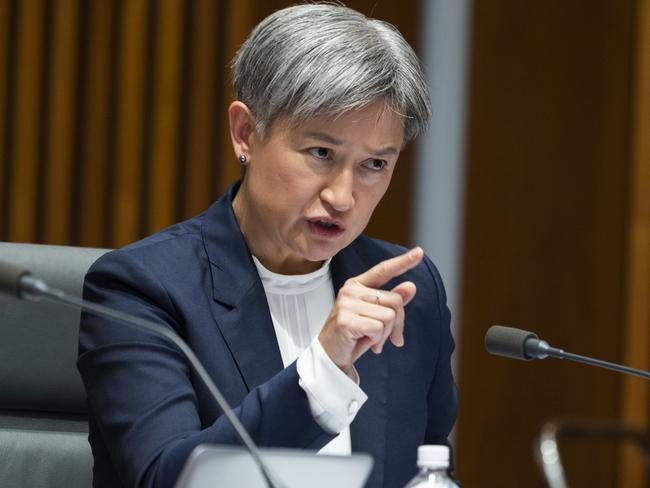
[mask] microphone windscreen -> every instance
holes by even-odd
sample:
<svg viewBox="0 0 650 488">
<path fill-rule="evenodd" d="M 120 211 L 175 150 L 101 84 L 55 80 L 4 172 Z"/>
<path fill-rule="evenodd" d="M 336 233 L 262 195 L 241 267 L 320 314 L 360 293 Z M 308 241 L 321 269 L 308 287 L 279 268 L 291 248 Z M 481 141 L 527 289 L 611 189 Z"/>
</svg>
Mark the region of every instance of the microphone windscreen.
<svg viewBox="0 0 650 488">
<path fill-rule="evenodd" d="M 528 339 L 538 339 L 537 335 L 531 332 L 509 327 L 495 325 L 489 328 L 485 336 L 485 348 L 489 353 L 514 359 L 527 360 L 533 359 L 526 354 L 526 349 L 525 344 Z"/>
<path fill-rule="evenodd" d="M 0 261 L 0 293 L 5 293 L 20 298 L 20 290 L 19 281 L 21 277 L 29 274 L 29 272 L 23 268 L 7 262 Z"/>
</svg>

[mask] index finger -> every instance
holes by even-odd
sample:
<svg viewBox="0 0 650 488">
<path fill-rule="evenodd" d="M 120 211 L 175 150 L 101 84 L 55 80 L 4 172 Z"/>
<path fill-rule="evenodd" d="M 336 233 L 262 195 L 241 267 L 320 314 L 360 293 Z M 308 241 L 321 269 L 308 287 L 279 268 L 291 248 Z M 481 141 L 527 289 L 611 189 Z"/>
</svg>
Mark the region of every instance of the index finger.
<svg viewBox="0 0 650 488">
<path fill-rule="evenodd" d="M 355 278 L 355 280 L 365 286 L 373 288 L 378 288 L 395 277 L 400 275 L 418 265 L 421 261 L 424 255 L 423 251 L 420 247 L 416 247 L 408 252 L 381 262 Z"/>
</svg>

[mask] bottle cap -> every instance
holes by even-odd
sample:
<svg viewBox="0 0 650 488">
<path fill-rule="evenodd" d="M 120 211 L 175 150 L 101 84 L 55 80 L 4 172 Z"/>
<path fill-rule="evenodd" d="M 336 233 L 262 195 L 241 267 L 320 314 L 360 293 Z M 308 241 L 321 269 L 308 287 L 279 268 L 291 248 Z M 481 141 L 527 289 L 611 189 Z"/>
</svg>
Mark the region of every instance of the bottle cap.
<svg viewBox="0 0 650 488">
<path fill-rule="evenodd" d="M 450 450 L 448 446 L 444 445 L 422 445 L 418 447 L 417 465 L 421 468 L 426 467 L 436 469 L 445 469 L 449 467 Z"/>
</svg>

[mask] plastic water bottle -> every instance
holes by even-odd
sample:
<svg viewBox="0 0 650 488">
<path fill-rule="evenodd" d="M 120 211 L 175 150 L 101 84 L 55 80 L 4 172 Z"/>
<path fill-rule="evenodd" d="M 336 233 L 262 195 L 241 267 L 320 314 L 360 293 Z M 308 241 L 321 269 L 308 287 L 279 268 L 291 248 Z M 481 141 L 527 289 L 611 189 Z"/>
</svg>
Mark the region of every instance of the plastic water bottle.
<svg viewBox="0 0 650 488">
<path fill-rule="evenodd" d="M 448 475 L 449 461 L 450 456 L 449 447 L 444 445 L 423 445 L 418 447 L 417 465 L 420 470 L 418 474 L 407 484 L 405 488 L 457 488 L 457 486 Z"/>
</svg>

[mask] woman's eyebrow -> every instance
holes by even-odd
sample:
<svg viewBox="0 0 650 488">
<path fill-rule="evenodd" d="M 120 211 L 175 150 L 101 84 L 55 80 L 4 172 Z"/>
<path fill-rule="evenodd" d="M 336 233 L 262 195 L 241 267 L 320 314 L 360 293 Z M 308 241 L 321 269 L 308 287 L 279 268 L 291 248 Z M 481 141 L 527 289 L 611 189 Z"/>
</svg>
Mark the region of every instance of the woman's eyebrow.
<svg viewBox="0 0 650 488">
<path fill-rule="evenodd" d="M 377 156 L 398 155 L 400 151 L 396 148 L 391 146 L 376 151 L 372 151 L 371 153 Z"/>
<path fill-rule="evenodd" d="M 344 142 L 324 132 L 317 132 L 311 131 L 305 133 L 305 136 L 311 138 L 323 141 L 327 143 L 336 146 L 342 146 Z M 399 154 L 400 150 L 394 147 L 390 146 L 388 147 L 379 149 L 375 151 L 373 150 L 367 151 L 371 154 L 378 156 L 396 155 Z"/>
<path fill-rule="evenodd" d="M 330 144 L 339 146 L 343 144 L 343 142 L 328 134 L 324 132 L 315 132 L 312 131 L 305 133 L 305 136 L 316 139 L 321 140 Z"/>
</svg>

